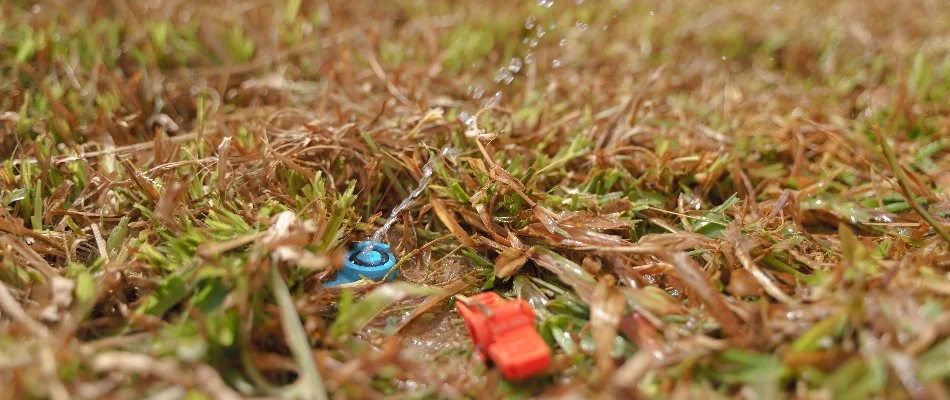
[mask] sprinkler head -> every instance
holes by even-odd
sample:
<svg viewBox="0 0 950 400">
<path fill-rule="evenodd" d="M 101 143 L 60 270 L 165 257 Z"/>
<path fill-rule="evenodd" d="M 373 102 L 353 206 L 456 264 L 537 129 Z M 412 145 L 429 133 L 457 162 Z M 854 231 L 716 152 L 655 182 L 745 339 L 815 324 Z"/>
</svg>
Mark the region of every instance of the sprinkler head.
<svg viewBox="0 0 950 400">
<path fill-rule="evenodd" d="M 391 249 L 388 244 L 369 241 L 357 242 L 348 253 L 344 262 L 344 266 L 333 281 L 328 282 L 323 285 L 329 287 L 356 282 L 363 277 L 374 280 L 379 280 L 389 275 L 387 280 L 392 280 L 396 273 L 389 273 L 396 261 L 396 257 L 391 253 Z M 372 246 L 371 250 L 364 252 L 365 248 Z"/>
</svg>

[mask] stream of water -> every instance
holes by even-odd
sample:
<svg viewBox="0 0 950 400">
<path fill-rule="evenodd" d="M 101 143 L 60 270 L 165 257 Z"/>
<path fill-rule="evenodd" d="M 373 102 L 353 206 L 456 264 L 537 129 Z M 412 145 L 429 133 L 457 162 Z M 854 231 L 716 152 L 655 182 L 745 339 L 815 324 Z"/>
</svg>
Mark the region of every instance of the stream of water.
<svg viewBox="0 0 950 400">
<path fill-rule="evenodd" d="M 498 69 L 494 77 L 494 84 L 508 86 L 515 80 L 516 76 L 523 72 L 524 67 L 535 61 L 534 50 L 545 35 L 549 32 L 553 32 L 558 28 L 553 22 L 544 26 L 536 15 L 530 15 L 524 24 L 525 34 L 522 41 L 521 57 L 515 56 Z M 438 154 L 432 156 L 423 168 L 421 177 L 417 185 L 400 204 L 391 211 L 386 222 L 373 233 L 371 240 L 374 244 L 381 242 L 397 219 L 398 215 L 411 205 L 421 194 L 430 182 L 435 164 L 445 158 L 454 159 L 460 151 L 446 144 Z M 503 97 L 503 90 L 496 90 L 490 97 L 483 99 L 486 90 L 481 86 L 469 86 L 469 94 L 473 100 L 482 102 L 479 106 L 480 110 L 489 109 L 499 104 Z M 473 114 L 463 110 L 459 115 L 459 120 L 463 122 L 472 133 L 477 134 L 482 133 L 478 127 L 476 119 L 478 112 Z M 538 5 L 545 8 L 551 8 L 554 4 L 554 0 L 538 0 Z M 579 32 L 587 31 L 588 25 L 577 20 L 574 29 Z M 556 58 L 551 61 L 553 67 L 557 68 L 561 66 L 564 61 Z M 559 40 L 559 47 L 564 48 L 568 43 L 568 38 L 564 37 Z M 362 250 L 362 254 L 366 255 L 374 250 L 371 244 Z M 574 0 L 574 4 L 581 5 L 585 0 Z"/>
<path fill-rule="evenodd" d="M 459 150 L 447 144 L 440 150 L 438 154 L 432 156 L 423 167 L 422 174 L 416 187 L 403 199 L 399 205 L 392 209 L 386 222 L 372 234 L 371 241 L 374 243 L 380 242 L 395 222 L 399 214 L 411 205 L 414 200 L 420 196 L 431 180 L 436 163 L 443 159 L 453 160 L 459 154 Z M 373 252 L 373 245 L 365 247 L 362 251 L 363 255 Z"/>
</svg>

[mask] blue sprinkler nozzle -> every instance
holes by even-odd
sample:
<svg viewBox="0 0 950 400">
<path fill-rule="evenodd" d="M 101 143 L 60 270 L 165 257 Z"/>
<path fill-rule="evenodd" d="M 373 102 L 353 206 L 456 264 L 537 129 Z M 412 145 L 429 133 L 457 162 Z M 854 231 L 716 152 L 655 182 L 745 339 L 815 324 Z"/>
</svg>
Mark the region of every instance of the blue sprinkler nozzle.
<svg viewBox="0 0 950 400">
<path fill-rule="evenodd" d="M 349 251 L 344 262 L 344 266 L 333 281 L 328 282 L 323 285 L 329 287 L 356 282 L 363 277 L 374 280 L 378 280 L 389 275 L 387 280 L 392 280 L 396 273 L 388 274 L 396 262 L 396 258 L 391 252 L 390 246 L 384 243 L 368 241 L 363 241 L 355 244 L 353 248 Z M 365 253 L 363 251 L 367 246 L 372 246 L 372 250 Z"/>
</svg>

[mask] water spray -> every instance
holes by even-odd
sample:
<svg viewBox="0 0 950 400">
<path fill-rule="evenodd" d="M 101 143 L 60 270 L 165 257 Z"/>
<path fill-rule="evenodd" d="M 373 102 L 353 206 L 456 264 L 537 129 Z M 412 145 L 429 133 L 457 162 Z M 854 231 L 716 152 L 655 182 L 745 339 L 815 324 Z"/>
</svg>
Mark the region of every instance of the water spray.
<svg viewBox="0 0 950 400">
<path fill-rule="evenodd" d="M 454 159 L 458 154 L 458 149 L 447 145 L 442 148 L 438 154 L 432 156 L 424 166 L 422 170 L 422 175 L 416 187 L 391 211 L 388 219 L 382 226 L 375 231 L 370 240 L 357 243 L 349 252 L 346 257 L 343 268 L 334 280 L 324 284 L 324 286 L 331 287 L 358 281 L 363 277 L 374 280 L 385 278 L 390 281 L 396 274 L 389 271 L 395 266 L 396 258 L 392 253 L 390 246 L 382 241 L 386 234 L 395 222 L 398 216 L 418 198 L 431 181 L 435 164 L 443 158 Z"/>
</svg>

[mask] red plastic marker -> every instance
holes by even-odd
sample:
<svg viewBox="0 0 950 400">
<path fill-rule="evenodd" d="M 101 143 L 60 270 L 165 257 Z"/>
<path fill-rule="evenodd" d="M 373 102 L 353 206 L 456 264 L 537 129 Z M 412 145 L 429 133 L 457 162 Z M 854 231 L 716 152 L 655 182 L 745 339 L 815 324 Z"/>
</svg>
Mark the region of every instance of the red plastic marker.
<svg viewBox="0 0 950 400">
<path fill-rule="evenodd" d="M 506 301 L 495 292 L 485 292 L 456 302 L 456 306 L 461 316 L 465 321 L 479 356 L 485 362 L 492 361 L 501 371 L 507 380 L 521 380 L 547 369 L 551 363 L 550 349 L 535 328 L 533 309 L 525 300 Z"/>
</svg>

